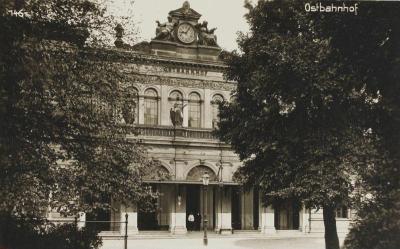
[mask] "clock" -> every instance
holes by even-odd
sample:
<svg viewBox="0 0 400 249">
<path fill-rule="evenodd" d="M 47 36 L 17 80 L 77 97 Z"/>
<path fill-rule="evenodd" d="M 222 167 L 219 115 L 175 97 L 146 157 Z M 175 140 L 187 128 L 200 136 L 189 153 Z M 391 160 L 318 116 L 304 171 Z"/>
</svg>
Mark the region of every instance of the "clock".
<svg viewBox="0 0 400 249">
<path fill-rule="evenodd" d="M 182 43 L 189 44 L 195 41 L 196 37 L 196 34 L 194 29 L 193 26 L 187 23 L 180 24 L 177 30 L 177 36 L 178 38 Z"/>
</svg>

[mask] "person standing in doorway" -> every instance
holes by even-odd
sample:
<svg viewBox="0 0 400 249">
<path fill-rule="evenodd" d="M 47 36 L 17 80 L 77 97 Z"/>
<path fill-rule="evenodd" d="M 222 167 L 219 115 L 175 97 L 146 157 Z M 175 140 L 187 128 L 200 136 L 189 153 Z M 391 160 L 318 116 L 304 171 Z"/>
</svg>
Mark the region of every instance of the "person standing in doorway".
<svg viewBox="0 0 400 249">
<path fill-rule="evenodd" d="M 196 228 L 194 229 L 199 230 L 200 230 L 201 224 L 201 220 L 202 218 L 200 213 L 198 212 L 195 218 L 195 224 Z"/>
<path fill-rule="evenodd" d="M 194 223 L 195 219 L 193 214 L 191 212 L 188 217 L 188 227 L 189 231 L 193 231 L 194 229 Z"/>
</svg>

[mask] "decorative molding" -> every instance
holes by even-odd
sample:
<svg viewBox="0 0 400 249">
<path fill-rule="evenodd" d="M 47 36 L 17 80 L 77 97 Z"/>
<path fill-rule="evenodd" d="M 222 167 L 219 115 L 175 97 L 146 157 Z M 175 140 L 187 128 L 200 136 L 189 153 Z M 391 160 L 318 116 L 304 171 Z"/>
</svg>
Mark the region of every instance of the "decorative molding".
<svg viewBox="0 0 400 249">
<path fill-rule="evenodd" d="M 203 76 L 207 76 L 208 70 L 190 67 L 185 67 L 173 65 L 169 66 L 165 66 L 163 69 L 165 73 L 176 73 L 188 75 Z"/>
<path fill-rule="evenodd" d="M 166 85 L 176 87 L 185 87 L 201 89 L 222 90 L 228 91 L 232 91 L 236 89 L 236 84 L 228 82 L 214 81 L 209 80 L 189 79 L 183 79 L 171 77 L 161 76 L 139 75 L 131 75 L 131 81 L 134 83 L 150 85 Z"/>
<path fill-rule="evenodd" d="M 210 168 L 206 166 L 202 165 L 198 165 L 200 166 L 196 166 L 189 171 L 186 176 L 186 180 L 197 181 L 201 181 L 204 173 L 207 172 L 209 176 L 209 180 L 213 182 L 219 181 L 218 180 L 218 178 L 214 171 Z"/>
</svg>

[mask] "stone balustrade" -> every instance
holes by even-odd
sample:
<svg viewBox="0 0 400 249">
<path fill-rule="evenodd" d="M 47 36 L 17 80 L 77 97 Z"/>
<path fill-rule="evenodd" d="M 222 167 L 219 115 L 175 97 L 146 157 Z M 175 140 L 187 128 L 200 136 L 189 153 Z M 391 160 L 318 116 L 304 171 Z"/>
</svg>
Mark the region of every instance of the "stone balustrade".
<svg viewBox="0 0 400 249">
<path fill-rule="evenodd" d="M 139 136 L 150 136 L 173 137 L 191 138 L 198 139 L 217 139 L 213 136 L 212 132 L 212 129 L 191 128 L 183 127 L 175 127 L 175 128 L 171 126 L 151 126 L 139 125 L 138 124 L 137 129 Z"/>
</svg>

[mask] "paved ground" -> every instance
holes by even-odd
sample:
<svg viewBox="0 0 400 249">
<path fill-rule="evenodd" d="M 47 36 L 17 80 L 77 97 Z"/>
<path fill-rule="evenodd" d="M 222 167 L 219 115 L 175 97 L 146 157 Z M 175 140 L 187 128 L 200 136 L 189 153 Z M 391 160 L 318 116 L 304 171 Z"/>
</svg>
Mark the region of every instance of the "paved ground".
<svg viewBox="0 0 400 249">
<path fill-rule="evenodd" d="M 196 238 L 185 238 L 163 239 L 128 239 L 128 249 L 206 249 L 204 248 L 213 249 L 324 249 L 324 238 L 210 238 L 207 247 L 203 246 L 203 242 L 201 237 Z M 104 240 L 102 249 L 124 249 L 124 240 Z"/>
</svg>

